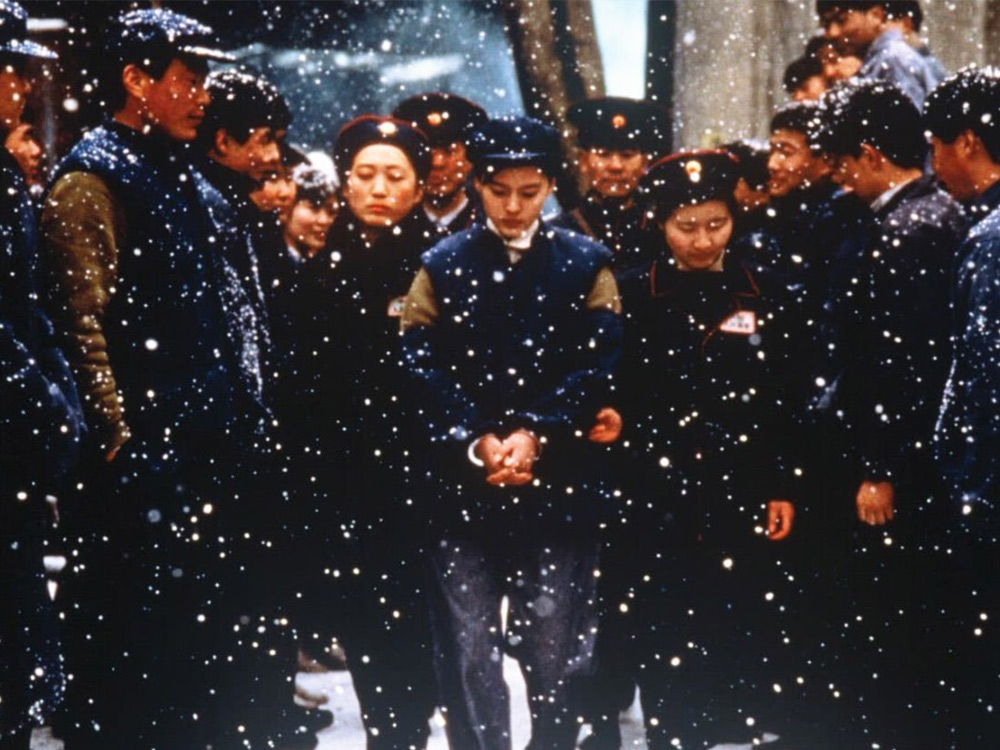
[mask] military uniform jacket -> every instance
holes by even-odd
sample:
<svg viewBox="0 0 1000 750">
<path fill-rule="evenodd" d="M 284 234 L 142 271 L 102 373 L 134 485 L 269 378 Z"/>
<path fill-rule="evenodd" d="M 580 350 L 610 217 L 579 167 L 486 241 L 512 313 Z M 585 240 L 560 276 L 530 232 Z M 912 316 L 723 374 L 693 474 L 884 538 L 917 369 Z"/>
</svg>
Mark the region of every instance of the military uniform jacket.
<svg viewBox="0 0 1000 750">
<path fill-rule="evenodd" d="M 637 473 L 641 494 L 653 498 L 654 504 L 695 526 L 728 529 L 735 524 L 749 530 L 760 517 L 761 505 L 772 498 L 800 501 L 801 462 L 797 460 L 803 437 L 790 383 L 794 369 L 791 354 L 797 343 L 793 327 L 795 312 L 785 290 L 772 274 L 729 263 L 723 272 L 682 272 L 671 259 L 661 259 L 622 291 L 627 316 L 625 353 L 621 368 L 620 402 L 625 425 L 623 437 L 638 460 Z"/>
<path fill-rule="evenodd" d="M 57 348 L 54 330 L 42 307 L 34 211 L 19 167 L 7 151 L 0 152 L 0 508 L 8 509 L 20 500 L 34 499 L 41 504 L 45 489 L 51 491 L 53 482 L 68 471 L 76 460 L 83 421 L 71 372 L 62 352 Z"/>
<path fill-rule="evenodd" d="M 88 420 L 105 451 L 123 444 L 130 426 L 133 437 L 129 450 L 147 464 L 158 465 L 186 456 L 202 456 L 206 445 L 214 452 L 236 446 L 236 438 L 253 431 L 260 420 L 260 408 L 241 371 L 242 344 L 223 296 L 227 280 L 220 231 L 204 205 L 185 149 L 110 121 L 87 134 L 61 163 L 42 214 L 42 232 L 54 311 L 83 397 Z"/>
<path fill-rule="evenodd" d="M 436 230 L 418 207 L 393 228 L 386 229 L 370 244 L 366 243 L 358 221 L 345 206 L 331 229 L 326 248 L 300 266 L 280 314 L 285 320 L 285 348 L 289 353 L 280 396 L 293 430 L 307 439 L 318 439 L 336 454 L 369 465 L 379 450 L 379 463 L 386 464 L 402 449 L 401 410 L 406 381 L 400 365 L 399 323 L 407 290 L 419 266 L 419 255 L 436 237 Z"/>
<path fill-rule="evenodd" d="M 648 236 L 658 232 L 657 228 L 646 228 L 642 210 L 631 200 L 619 200 L 604 198 L 590 192 L 576 209 L 561 213 L 550 221 L 552 226 L 563 228 L 588 236 L 612 250 L 612 270 L 619 283 L 639 273 L 648 266 L 652 259 L 645 250 L 649 245 Z"/>
<path fill-rule="evenodd" d="M 471 472 L 465 452 L 471 440 L 492 432 L 502 437 L 517 429 L 530 429 L 546 442 L 535 473 L 548 483 L 562 482 L 567 475 L 585 479 L 591 466 L 573 459 L 599 408 L 610 404 L 611 373 L 620 353 L 622 329 L 617 289 L 608 267 L 609 251 L 591 240 L 541 224 L 529 248 L 513 263 L 501 238 L 484 226 L 478 226 L 440 242 L 423 256 L 423 267 L 410 289 L 403 324 L 403 349 L 414 386 L 415 416 L 422 427 L 424 446 L 438 445 L 430 476 L 469 478 L 470 487 L 486 493 L 483 471 Z"/>
<path fill-rule="evenodd" d="M 957 503 L 968 503 L 994 540 L 996 535 L 997 505 L 1000 501 L 1000 481 L 997 458 L 1000 454 L 1000 376 L 996 367 L 1000 357 L 1000 211 L 1000 182 L 988 189 L 978 202 L 989 213 L 973 226 L 958 252 L 954 305 L 954 352 L 936 431 L 939 455 L 953 500 Z"/>
<path fill-rule="evenodd" d="M 848 362 L 863 355 L 865 321 L 861 312 L 869 291 L 865 265 L 873 247 L 876 225 L 870 209 L 852 194 L 846 193 L 829 182 L 823 182 L 774 201 L 766 215 L 768 220 L 759 236 L 750 235 L 764 250 L 753 257 L 763 267 L 775 271 L 791 291 L 806 333 L 798 369 L 803 377 L 797 387 L 806 401 L 829 412 L 835 398 L 839 379 Z"/>
<path fill-rule="evenodd" d="M 939 187 L 930 175 L 907 184 L 875 213 L 880 226 L 875 247 L 867 259 L 868 293 L 864 306 L 866 356 L 850 362 L 845 374 L 843 408 L 853 411 L 850 422 L 859 425 L 867 479 L 904 481 L 913 473 L 916 463 L 929 466 L 933 431 L 952 355 L 950 311 L 955 259 L 967 227 L 961 206 Z"/>
</svg>

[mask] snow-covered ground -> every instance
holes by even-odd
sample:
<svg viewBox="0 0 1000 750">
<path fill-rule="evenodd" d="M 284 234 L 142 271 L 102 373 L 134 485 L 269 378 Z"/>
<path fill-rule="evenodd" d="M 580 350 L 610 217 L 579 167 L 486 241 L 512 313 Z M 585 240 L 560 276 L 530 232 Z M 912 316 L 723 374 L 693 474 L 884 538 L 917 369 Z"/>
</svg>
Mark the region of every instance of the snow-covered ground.
<svg viewBox="0 0 1000 750">
<path fill-rule="evenodd" d="M 296 679 L 311 693 L 322 693 L 330 698 L 325 708 L 333 711 L 335 718 L 332 726 L 320 733 L 318 750 L 365 750 L 365 736 L 358 705 L 353 689 L 349 673 L 345 671 L 318 673 L 300 673 Z M 513 717 L 513 739 L 515 748 L 524 748 L 530 736 L 525 686 L 517 664 L 513 659 L 505 658 L 505 676 L 510 687 Z M 623 717 L 624 746 L 630 750 L 645 750 L 646 745 L 641 732 L 641 713 L 635 708 Z M 31 750 L 62 750 L 62 742 L 52 739 L 47 729 L 35 731 Z M 436 715 L 427 750 L 449 750 L 441 719 Z"/>
</svg>

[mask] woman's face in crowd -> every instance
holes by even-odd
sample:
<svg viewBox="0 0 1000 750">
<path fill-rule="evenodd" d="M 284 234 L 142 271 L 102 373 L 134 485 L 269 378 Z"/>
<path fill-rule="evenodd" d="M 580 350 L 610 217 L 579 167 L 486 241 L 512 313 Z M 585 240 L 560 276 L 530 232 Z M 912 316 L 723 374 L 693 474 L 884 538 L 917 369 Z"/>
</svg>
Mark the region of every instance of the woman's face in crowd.
<svg viewBox="0 0 1000 750">
<path fill-rule="evenodd" d="M 355 156 L 343 191 L 345 200 L 352 211 L 364 225 L 371 227 L 388 227 L 396 225 L 422 200 L 422 189 L 413 167 L 405 153 L 398 147 L 387 144 L 374 144 L 362 148 Z"/>
<path fill-rule="evenodd" d="M 317 205 L 310 200 L 300 200 L 294 204 L 286 229 L 286 237 L 300 252 L 310 257 L 322 250 L 326 243 L 328 233 L 336 218 L 339 208 L 335 196 Z"/>
<path fill-rule="evenodd" d="M 484 212 L 497 228 L 501 236 L 508 240 L 520 237 L 533 225 L 541 213 L 543 206 L 553 187 L 553 181 L 535 166 L 523 166 L 503 169 L 488 182 L 476 180 L 475 185 L 482 198 Z"/>
<path fill-rule="evenodd" d="M 732 217 L 728 204 L 721 200 L 712 200 L 702 203 L 680 207 L 674 211 L 664 224 L 665 238 L 679 269 L 687 271 L 722 271 L 723 256 L 733 231 Z"/>
<path fill-rule="evenodd" d="M 272 174 L 266 178 L 259 189 L 251 193 L 250 198 L 261 212 L 278 211 L 279 219 L 284 225 L 288 222 L 292 208 L 295 204 L 297 191 L 295 183 L 285 169 Z"/>
</svg>

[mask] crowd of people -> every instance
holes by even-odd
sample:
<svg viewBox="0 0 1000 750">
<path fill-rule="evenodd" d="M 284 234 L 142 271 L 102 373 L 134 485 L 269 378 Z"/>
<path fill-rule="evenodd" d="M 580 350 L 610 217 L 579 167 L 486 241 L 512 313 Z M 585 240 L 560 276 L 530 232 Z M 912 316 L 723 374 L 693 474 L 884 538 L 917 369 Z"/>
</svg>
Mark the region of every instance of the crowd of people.
<svg viewBox="0 0 1000 750">
<path fill-rule="evenodd" d="M 773 114 L 769 140 L 664 154 L 671 122 L 654 102 L 605 96 L 569 108 L 585 192 L 577 206 L 543 217 L 566 166 L 560 131 L 530 116 L 493 117 L 466 97 L 430 91 L 346 123 L 330 156 L 303 153 L 286 142 L 293 115 L 281 92 L 255 72 L 238 68 L 207 25 L 170 9 L 131 10 L 109 21 L 101 60 L 108 119 L 83 135 L 46 178 L 25 110 L 30 59 L 55 55 L 27 38 L 27 12 L 11 0 L 0 1 L 0 117 L 7 147 L 0 155 L 0 395 L 0 750 L 28 750 L 33 726 L 46 721 L 68 749 L 219 750 L 312 747 L 330 715 L 292 702 L 297 658 L 342 643 L 371 749 L 425 749 L 434 710 L 441 710 L 452 750 L 511 750 L 511 718 L 502 657 L 517 658 L 528 688 L 532 750 L 571 750 L 588 724 L 588 750 L 620 749 L 619 715 L 639 692 L 649 748 L 690 750 L 734 741 L 771 748 L 973 749 L 998 741 L 1000 646 L 997 641 L 1000 476 L 1000 70 L 968 67 L 949 77 L 920 40 L 919 2 L 817 0 L 818 33 L 784 77 L 793 101 Z M 53 603 L 41 565 L 56 496 L 67 566 Z"/>
</svg>

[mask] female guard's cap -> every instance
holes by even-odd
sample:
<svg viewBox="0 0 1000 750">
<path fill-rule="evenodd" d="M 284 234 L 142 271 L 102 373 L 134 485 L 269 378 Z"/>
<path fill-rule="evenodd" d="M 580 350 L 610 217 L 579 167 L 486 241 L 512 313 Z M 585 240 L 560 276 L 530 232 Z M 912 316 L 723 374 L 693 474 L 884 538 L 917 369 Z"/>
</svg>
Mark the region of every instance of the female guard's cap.
<svg viewBox="0 0 1000 750">
<path fill-rule="evenodd" d="M 733 203 L 733 193 L 739 178 L 739 164 L 734 156 L 724 150 L 702 150 L 676 153 L 660 160 L 651 167 L 640 184 L 640 193 L 645 204 L 655 210 L 656 216 L 662 220 L 668 218 L 678 207 L 718 200 Z"/>
<path fill-rule="evenodd" d="M 364 147 L 375 144 L 385 144 L 394 146 L 402 150 L 407 157 L 420 181 L 426 181 L 431 168 L 431 158 L 430 145 L 427 137 L 423 131 L 402 120 L 374 115 L 362 115 L 343 126 L 338 135 L 334 150 L 335 160 L 341 183 L 345 184 L 355 156 Z"/>
</svg>

